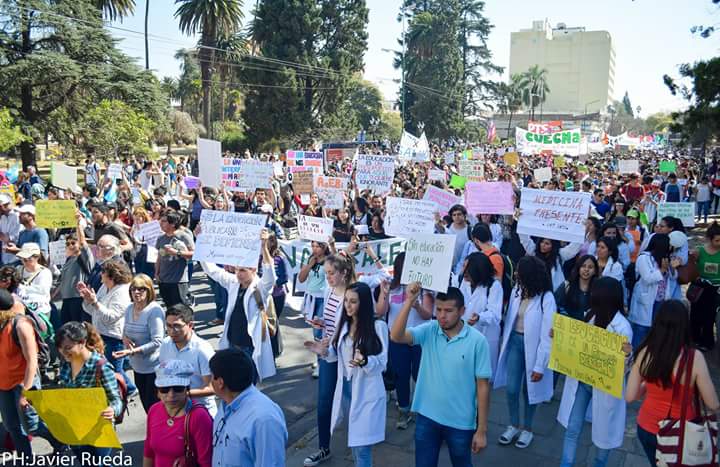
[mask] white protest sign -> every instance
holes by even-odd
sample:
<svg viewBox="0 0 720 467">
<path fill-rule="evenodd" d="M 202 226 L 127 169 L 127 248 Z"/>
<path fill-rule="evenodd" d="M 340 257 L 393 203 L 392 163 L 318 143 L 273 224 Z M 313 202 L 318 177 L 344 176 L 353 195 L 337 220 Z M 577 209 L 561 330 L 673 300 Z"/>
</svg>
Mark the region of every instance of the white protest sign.
<svg viewBox="0 0 720 467">
<path fill-rule="evenodd" d="M 537 182 L 541 182 L 550 181 L 552 177 L 552 169 L 549 167 L 541 167 L 543 168 L 534 169 L 533 174 L 534 177 Z"/>
<path fill-rule="evenodd" d="M 639 172 L 639 160 L 618 160 L 618 170 L 620 174 L 630 174 Z"/>
<path fill-rule="evenodd" d="M 667 202 L 658 204 L 657 213 L 657 220 L 667 216 L 671 216 L 680 219 L 684 227 L 695 227 L 695 203 L 691 202 Z"/>
<path fill-rule="evenodd" d="M 348 179 L 339 177 L 331 177 L 315 174 L 313 178 L 313 184 L 314 190 L 317 194 L 320 200 L 324 202 L 323 206 L 330 209 L 340 209 L 344 207 L 345 195 L 347 188 Z"/>
<path fill-rule="evenodd" d="M 147 243 L 147 262 L 152 263 L 156 261 L 158 254 L 156 247 L 157 241 L 163 234 L 159 221 L 152 221 L 137 225 L 134 236 L 137 241 Z"/>
<path fill-rule="evenodd" d="M 431 185 L 426 188 L 423 198 L 423 200 L 431 201 L 435 203 L 437 207 L 436 209 L 442 217 L 447 214 L 451 207 L 457 204 L 462 204 L 461 198 L 447 191 L 443 190 Z"/>
<path fill-rule="evenodd" d="M 66 249 L 65 240 L 60 240 L 49 242 L 49 248 L 50 264 L 51 264 L 60 268 L 65 264 L 66 260 Z"/>
<path fill-rule="evenodd" d="M 51 180 L 53 185 L 59 188 L 68 189 L 74 189 L 77 185 L 77 168 L 73 167 L 57 162 L 53 162 L 51 168 Z"/>
<path fill-rule="evenodd" d="M 384 223 L 385 232 L 389 235 L 398 236 L 410 236 L 417 233 L 430 233 L 434 232 L 436 204 L 430 201 L 409 199 L 393 197 L 387 197 L 386 202 L 386 215 Z"/>
<path fill-rule="evenodd" d="M 282 161 L 277 161 L 272 163 L 273 165 L 273 172 L 276 177 L 282 177 L 284 174 L 284 166 Z"/>
<path fill-rule="evenodd" d="M 400 159 L 406 161 L 410 160 L 419 161 L 425 161 L 429 160 L 429 145 L 424 132 L 419 139 L 406 131 L 403 131 L 400 144 Z"/>
<path fill-rule="evenodd" d="M 270 187 L 270 181 L 273 176 L 273 168 L 272 163 L 248 159 L 228 158 L 223 158 L 222 169 L 222 178 L 226 188 L 230 191 L 237 191 L 246 192 L 253 191 L 258 188 L 266 189 Z"/>
<path fill-rule="evenodd" d="M 197 141 L 199 177 L 205 186 L 214 187 L 219 187 L 222 177 L 222 158 L 221 143 L 218 141 L 200 138 Z"/>
<path fill-rule="evenodd" d="M 591 198 L 591 194 L 583 192 L 565 192 L 522 188 L 520 208 L 521 212 L 517 227 L 517 233 L 558 240 L 582 243 L 585 239 L 585 223 L 588 217 Z"/>
<path fill-rule="evenodd" d="M 445 163 L 449 165 L 454 164 L 456 159 L 456 153 L 454 152 L 446 152 L 444 155 Z"/>
<path fill-rule="evenodd" d="M 201 214 L 201 232 L 196 241 L 196 248 L 193 255 L 194 260 L 241 267 L 257 268 L 261 247 L 260 234 L 266 223 L 267 215 L 261 215 L 209 210 L 203 210 Z"/>
<path fill-rule="evenodd" d="M 359 154 L 357 159 L 356 172 L 356 182 L 359 190 L 371 190 L 376 194 L 382 195 L 391 191 L 394 177 L 394 171 L 395 157 L 391 155 L 383 155 Z"/>
<path fill-rule="evenodd" d="M 111 163 L 108 167 L 106 174 L 107 179 L 115 181 L 122 178 L 122 171 L 123 173 L 122 165 L 118 163 Z"/>
<path fill-rule="evenodd" d="M 140 189 L 135 187 L 131 187 L 132 198 L 133 205 L 142 204 L 142 197 Z"/>
<path fill-rule="evenodd" d="M 329 238 L 332 237 L 333 231 L 333 220 L 330 218 L 323 218 L 300 215 L 298 215 L 298 234 L 301 239 L 327 243 Z"/>
<path fill-rule="evenodd" d="M 369 235 L 369 226 L 366 224 L 358 224 L 354 225 L 357 235 Z"/>
<path fill-rule="evenodd" d="M 463 159 L 458 161 L 458 171 L 460 176 L 466 178 L 467 181 L 481 181 L 484 176 L 484 160 Z"/>
<path fill-rule="evenodd" d="M 446 181 L 446 172 L 442 170 L 436 169 L 430 169 L 428 172 L 428 179 L 432 181 L 436 180 L 444 182 Z"/>
<path fill-rule="evenodd" d="M 441 234 L 415 234 L 406 240 L 405 259 L 400 283 L 405 285 L 414 282 L 420 282 L 423 288 L 443 293 L 447 292 L 449 282 L 456 236 Z"/>
</svg>

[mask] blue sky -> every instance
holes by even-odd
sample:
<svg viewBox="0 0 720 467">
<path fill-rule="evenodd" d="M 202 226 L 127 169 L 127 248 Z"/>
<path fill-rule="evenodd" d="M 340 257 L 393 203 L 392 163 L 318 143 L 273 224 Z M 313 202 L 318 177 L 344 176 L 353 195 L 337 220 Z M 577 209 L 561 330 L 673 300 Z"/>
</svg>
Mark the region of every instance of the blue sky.
<svg viewBox="0 0 720 467">
<path fill-rule="evenodd" d="M 532 21 L 548 18 L 553 25 L 563 21 L 568 27 L 583 26 L 588 30 L 606 30 L 611 34 L 616 54 L 615 98 L 619 100 L 627 90 L 634 106 L 641 106 L 643 117 L 658 111 L 674 110 L 683 107 L 683 101 L 671 95 L 662 83 L 662 74 L 676 75 L 679 64 L 717 56 L 720 36 L 704 39 L 691 35 L 690 27 L 697 24 L 714 24 L 718 22 L 718 11 L 709 0 L 687 0 L 681 3 L 674 0 L 552 0 L 488 0 L 484 12 L 495 26 L 489 37 L 488 43 L 496 64 L 507 68 L 509 62 L 510 32 L 531 27 Z M 194 46 L 196 39 L 180 34 L 173 16 L 176 8 L 173 0 L 136 0 L 136 15 L 112 26 L 137 32 L 133 33 L 110 29 L 113 35 L 121 40 L 120 47 L 144 66 L 144 16 L 146 1 L 150 1 L 149 30 L 151 35 L 150 46 L 150 66 L 158 76 L 178 76 L 180 64 L 172 57 L 178 48 Z M 382 51 L 383 48 L 398 48 L 397 42 L 403 27 L 396 19 L 402 0 L 366 0 L 369 8 L 368 47 L 365 57 L 365 77 L 379 86 L 387 99 L 394 99 L 399 85 L 392 81 L 400 78 L 400 73 L 392 68 L 392 54 Z M 252 19 L 251 11 L 256 0 L 246 0 L 244 9 L 246 24 Z M 507 80 L 506 74 L 494 78 Z"/>
</svg>

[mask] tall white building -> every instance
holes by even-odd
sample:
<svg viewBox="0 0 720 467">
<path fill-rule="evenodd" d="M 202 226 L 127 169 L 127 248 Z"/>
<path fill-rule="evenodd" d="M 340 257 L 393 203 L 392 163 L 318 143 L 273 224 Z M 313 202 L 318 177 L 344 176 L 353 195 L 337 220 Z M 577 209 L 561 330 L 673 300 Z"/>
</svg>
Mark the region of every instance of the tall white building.
<svg viewBox="0 0 720 467">
<path fill-rule="evenodd" d="M 554 29 L 547 20 L 541 21 L 533 21 L 532 28 L 511 33 L 510 64 L 509 68 L 510 74 L 522 73 L 535 65 L 547 70 L 547 81 L 550 91 L 543 105 L 543 112 L 560 113 L 591 113 L 604 111 L 614 98 L 615 53 L 610 34 L 606 31 L 586 31 L 584 27 L 567 27 L 561 22 Z"/>
</svg>

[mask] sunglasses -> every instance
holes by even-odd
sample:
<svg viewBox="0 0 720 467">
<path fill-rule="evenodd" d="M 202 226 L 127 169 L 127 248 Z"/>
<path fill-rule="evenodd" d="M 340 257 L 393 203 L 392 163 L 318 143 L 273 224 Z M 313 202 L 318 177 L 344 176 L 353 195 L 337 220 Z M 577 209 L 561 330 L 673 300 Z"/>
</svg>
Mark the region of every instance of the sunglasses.
<svg viewBox="0 0 720 467">
<path fill-rule="evenodd" d="M 185 386 L 170 386 L 168 387 L 160 387 L 159 386 L 158 391 L 163 394 L 167 394 L 171 389 L 174 393 L 183 393 L 187 390 Z"/>
<path fill-rule="evenodd" d="M 134 288 L 130 288 L 130 292 L 146 292 L 149 290 L 146 288 L 142 288 L 132 287 Z"/>
</svg>

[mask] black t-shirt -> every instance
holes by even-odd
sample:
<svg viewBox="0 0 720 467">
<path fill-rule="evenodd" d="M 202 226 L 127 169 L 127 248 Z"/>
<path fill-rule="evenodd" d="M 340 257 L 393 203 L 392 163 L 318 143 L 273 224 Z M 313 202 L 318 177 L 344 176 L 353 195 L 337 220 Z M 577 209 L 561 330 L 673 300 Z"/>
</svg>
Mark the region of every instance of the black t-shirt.
<svg viewBox="0 0 720 467">
<path fill-rule="evenodd" d="M 244 307 L 244 296 L 247 289 L 239 289 L 238 294 L 228 328 L 228 340 L 231 346 L 239 348 L 250 348 L 251 354 L 254 347 L 248 332 L 248 322 Z"/>
</svg>

